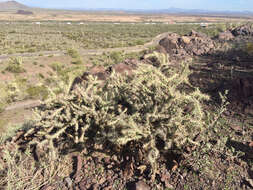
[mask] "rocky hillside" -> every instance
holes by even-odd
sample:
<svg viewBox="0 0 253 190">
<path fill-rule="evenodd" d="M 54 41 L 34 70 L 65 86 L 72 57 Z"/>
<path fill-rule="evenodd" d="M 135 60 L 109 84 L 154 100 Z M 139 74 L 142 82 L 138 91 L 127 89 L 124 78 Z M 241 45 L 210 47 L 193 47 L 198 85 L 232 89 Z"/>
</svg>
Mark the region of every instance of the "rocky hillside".
<svg viewBox="0 0 253 190">
<path fill-rule="evenodd" d="M 15 1 L 2 1 L 4 2 L 0 2 L 0 11 L 13 11 L 22 9 L 26 9 L 26 11 L 29 7 L 26 6 L 22 4 Z"/>
</svg>

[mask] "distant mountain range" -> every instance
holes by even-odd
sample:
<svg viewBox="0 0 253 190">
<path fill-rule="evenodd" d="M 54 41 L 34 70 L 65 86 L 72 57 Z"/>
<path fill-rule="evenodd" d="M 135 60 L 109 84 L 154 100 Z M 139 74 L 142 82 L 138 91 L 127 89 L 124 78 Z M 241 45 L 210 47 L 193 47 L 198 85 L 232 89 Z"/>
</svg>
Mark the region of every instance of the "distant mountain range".
<svg viewBox="0 0 253 190">
<path fill-rule="evenodd" d="M 67 8 L 67 7 L 64 10 L 86 11 L 103 11 L 122 12 L 129 13 L 158 14 L 172 14 L 193 15 L 197 15 L 220 16 L 224 15 L 225 16 L 253 16 L 253 11 L 214 11 L 210 10 L 190 9 L 185 9 L 170 7 L 172 8 L 157 10 L 150 10 L 138 9 L 134 10 L 122 9 L 80 9 L 82 8 L 75 9 Z M 2 1 L 0 0 L 0 11 L 9 11 L 26 10 L 30 10 L 34 9 L 34 8 L 24 5 L 13 0 L 11 1 Z"/>
<path fill-rule="evenodd" d="M 233 15 L 253 15 L 253 12 L 251 11 L 228 11 L 230 10 L 222 11 L 207 10 L 195 9 L 185 9 L 170 7 L 172 8 L 157 10 L 142 10 L 144 11 L 142 12 L 157 13 L 178 14 L 182 14 L 199 15 Z M 141 10 L 134 10 L 140 12 Z"/>
</svg>

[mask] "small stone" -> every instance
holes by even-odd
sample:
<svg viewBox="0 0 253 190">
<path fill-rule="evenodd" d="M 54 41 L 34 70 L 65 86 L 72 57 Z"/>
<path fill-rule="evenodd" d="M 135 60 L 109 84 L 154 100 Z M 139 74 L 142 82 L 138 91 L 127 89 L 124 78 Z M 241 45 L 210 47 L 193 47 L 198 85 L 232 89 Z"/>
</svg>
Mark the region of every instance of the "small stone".
<svg viewBox="0 0 253 190">
<path fill-rule="evenodd" d="M 145 182 L 141 181 L 140 181 L 136 183 L 135 189 L 138 190 L 150 190 L 150 188 Z"/>
<path fill-rule="evenodd" d="M 98 182 L 97 179 L 93 178 L 95 179 L 92 179 L 92 183 L 95 184 L 99 183 Z"/>
<path fill-rule="evenodd" d="M 118 159 L 116 155 L 113 155 L 112 158 L 112 160 L 117 161 L 118 161 Z"/>
<path fill-rule="evenodd" d="M 112 163 L 111 165 L 110 163 L 107 167 L 108 169 L 112 169 L 113 167 Z"/>
<path fill-rule="evenodd" d="M 186 44 L 189 44 L 191 40 L 189 37 L 183 36 L 181 37 L 182 41 Z"/>
<path fill-rule="evenodd" d="M 174 189 L 174 187 L 169 183 L 167 182 L 169 181 L 165 181 L 165 184 L 166 188 L 170 189 Z"/>
<path fill-rule="evenodd" d="M 71 188 L 73 183 L 72 182 L 71 178 L 69 177 L 68 177 L 64 179 L 64 182 L 67 184 L 68 188 Z"/>
<path fill-rule="evenodd" d="M 99 189 L 99 185 L 98 184 L 94 184 L 93 186 L 93 190 L 98 190 Z"/>
<path fill-rule="evenodd" d="M 107 157 L 105 159 L 104 157 L 104 161 L 106 164 L 110 164 L 110 159 L 111 158 Z"/>
<path fill-rule="evenodd" d="M 79 183 L 79 189 L 81 190 L 85 190 L 86 188 L 86 184 L 87 184 L 85 180 L 83 180 L 83 181 Z"/>
<path fill-rule="evenodd" d="M 104 178 L 103 176 L 99 181 L 98 183 L 101 184 L 103 184 L 106 180 L 105 176 Z"/>
<path fill-rule="evenodd" d="M 234 130 L 237 131 L 242 131 L 242 127 L 238 125 L 233 125 L 229 126 Z"/>
</svg>

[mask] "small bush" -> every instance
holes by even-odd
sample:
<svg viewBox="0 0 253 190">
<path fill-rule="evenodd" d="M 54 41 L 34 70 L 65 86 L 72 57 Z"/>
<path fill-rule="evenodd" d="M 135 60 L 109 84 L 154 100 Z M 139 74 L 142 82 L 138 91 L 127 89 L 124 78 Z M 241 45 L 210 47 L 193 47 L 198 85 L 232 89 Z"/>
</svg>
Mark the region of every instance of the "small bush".
<svg viewBox="0 0 253 190">
<path fill-rule="evenodd" d="M 50 64 L 50 66 L 54 71 L 58 73 L 62 71 L 63 67 L 64 69 L 65 67 L 62 63 L 58 62 L 53 62 L 55 63 Z"/>
<path fill-rule="evenodd" d="M 136 45 L 144 45 L 146 43 L 142 40 L 138 40 L 134 43 L 136 43 Z"/>
<path fill-rule="evenodd" d="M 31 48 L 27 50 L 27 52 L 32 53 L 36 52 L 36 48 Z"/>
<path fill-rule="evenodd" d="M 22 66 L 23 63 L 22 58 L 11 58 L 7 67 L 5 70 L 12 73 L 21 73 L 25 72 L 25 70 Z"/>
<path fill-rule="evenodd" d="M 10 103 L 14 102 L 18 100 L 22 100 L 25 96 L 25 94 L 22 90 L 26 88 L 26 79 L 19 78 L 16 78 L 16 80 L 6 83 L 0 83 L 0 110 L 2 110 L 3 111 L 6 106 Z"/>
<path fill-rule="evenodd" d="M 246 46 L 246 52 L 250 54 L 253 54 L 253 43 L 247 43 Z"/>
<path fill-rule="evenodd" d="M 39 78 L 44 79 L 46 77 L 41 73 L 39 73 L 38 76 Z"/>
<path fill-rule="evenodd" d="M 33 86 L 26 89 L 26 91 L 28 98 L 39 98 L 44 100 L 48 98 L 49 94 L 49 92 L 46 86 L 42 85 L 40 86 Z"/>
<path fill-rule="evenodd" d="M 77 59 L 72 61 L 71 63 L 76 65 L 80 65 L 84 63 L 83 62 L 81 58 L 79 58 Z"/>
<path fill-rule="evenodd" d="M 68 49 L 67 54 L 73 58 L 79 58 L 80 56 L 77 50 L 73 49 Z"/>
<path fill-rule="evenodd" d="M 7 105 L 7 104 L 4 100 L 0 100 L 0 113 L 4 111 Z"/>
<path fill-rule="evenodd" d="M 119 63 L 123 61 L 124 59 L 124 57 L 121 52 L 112 52 L 109 56 L 110 59 L 115 63 Z"/>
</svg>

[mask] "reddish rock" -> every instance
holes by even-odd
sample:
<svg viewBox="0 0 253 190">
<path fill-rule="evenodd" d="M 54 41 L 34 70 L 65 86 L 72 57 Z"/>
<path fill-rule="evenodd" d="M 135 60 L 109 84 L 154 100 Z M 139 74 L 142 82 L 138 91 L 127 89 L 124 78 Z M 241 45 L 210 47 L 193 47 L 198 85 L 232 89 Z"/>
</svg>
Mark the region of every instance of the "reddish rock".
<svg viewBox="0 0 253 190">
<path fill-rule="evenodd" d="M 115 71 L 115 73 L 124 74 L 122 73 L 131 75 L 134 69 L 135 70 L 137 67 L 138 61 L 134 59 L 128 59 L 123 62 L 124 63 L 119 63 L 106 68 L 102 66 L 96 66 L 92 68 L 91 68 L 89 72 L 84 72 L 82 76 L 80 77 L 76 77 L 74 80 L 70 89 L 71 91 L 75 89 L 75 86 L 84 82 L 87 81 L 89 75 L 91 75 L 95 77 L 97 77 L 98 80 L 104 81 L 111 75 L 112 71 Z"/>
<path fill-rule="evenodd" d="M 163 51 L 165 50 L 171 57 L 180 58 L 182 59 L 188 56 L 197 55 L 203 55 L 207 54 L 212 50 L 213 50 L 215 46 L 215 42 L 210 38 L 204 34 L 193 31 L 188 34 L 189 35 L 182 36 L 173 33 L 168 35 L 159 42 L 160 47 L 159 49 Z"/>
<path fill-rule="evenodd" d="M 226 41 L 230 40 L 234 38 L 234 35 L 230 32 L 232 31 L 224 31 L 226 32 L 222 32 L 217 36 L 218 40 L 225 41 Z"/>
</svg>

